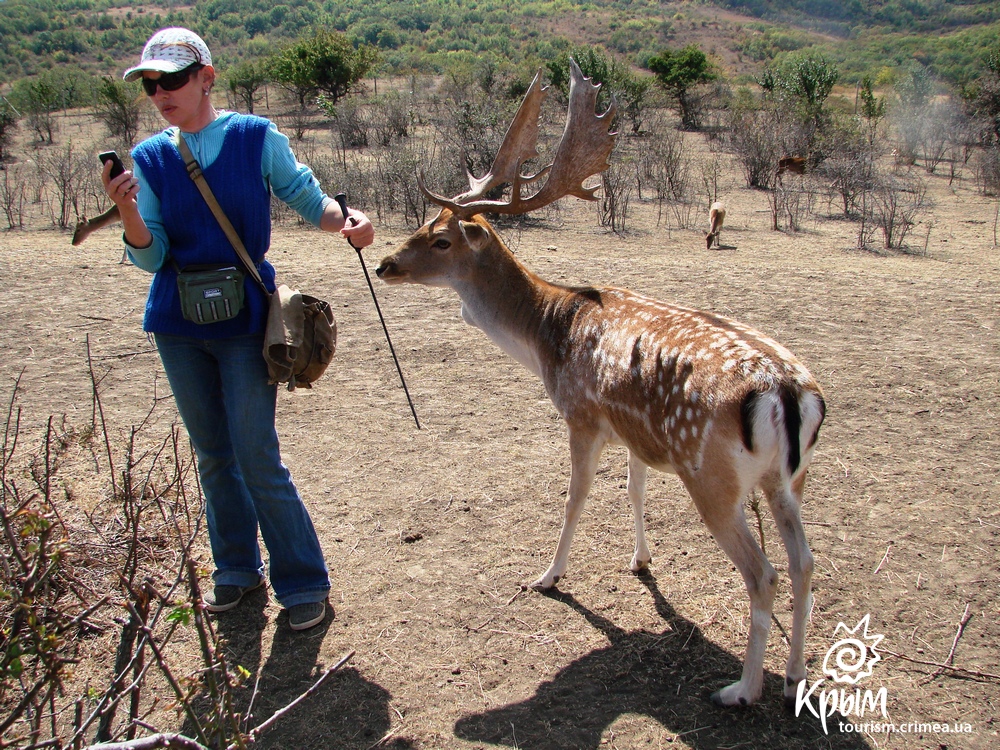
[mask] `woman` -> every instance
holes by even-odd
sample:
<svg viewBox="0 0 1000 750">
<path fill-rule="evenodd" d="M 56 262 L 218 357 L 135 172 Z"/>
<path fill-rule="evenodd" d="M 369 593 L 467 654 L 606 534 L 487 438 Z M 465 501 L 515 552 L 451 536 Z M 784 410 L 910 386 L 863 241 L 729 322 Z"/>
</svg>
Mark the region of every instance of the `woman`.
<svg viewBox="0 0 1000 750">
<path fill-rule="evenodd" d="M 171 128 L 140 143 L 133 151 L 134 169 L 111 179 L 109 162 L 102 175 L 105 188 L 120 211 L 127 251 L 135 265 L 153 274 L 143 328 L 153 336 L 179 411 L 197 455 L 214 564 L 214 592 L 204 600 L 210 612 L 224 612 L 237 606 L 245 593 L 264 584 L 264 568 L 257 539 L 258 527 L 269 554 L 269 578 L 277 600 L 287 609 L 292 630 L 304 630 L 323 622 L 330 582 L 316 532 L 289 473 L 281 461 L 275 423 L 276 385 L 270 384 L 262 350 L 268 299 L 249 274 L 244 280 L 244 306 L 234 318 L 202 325 L 183 318 L 177 286 L 177 272 L 188 265 L 241 266 L 235 252 L 191 178 L 172 138 L 179 129 L 229 220 L 235 227 L 269 290 L 274 288 L 274 268 L 264 259 L 270 240 L 270 196 L 272 192 L 323 231 L 340 232 L 359 248 L 374 241 L 373 225 L 362 212 L 347 209 L 354 226 L 348 226 L 338 204 L 322 192 L 310 169 L 296 161 L 286 137 L 264 118 L 216 110 L 209 97 L 216 78 L 209 49 L 197 34 L 178 27 L 157 32 L 146 44 L 139 64 L 124 73 L 125 80 L 141 80 L 145 91 Z"/>
</svg>

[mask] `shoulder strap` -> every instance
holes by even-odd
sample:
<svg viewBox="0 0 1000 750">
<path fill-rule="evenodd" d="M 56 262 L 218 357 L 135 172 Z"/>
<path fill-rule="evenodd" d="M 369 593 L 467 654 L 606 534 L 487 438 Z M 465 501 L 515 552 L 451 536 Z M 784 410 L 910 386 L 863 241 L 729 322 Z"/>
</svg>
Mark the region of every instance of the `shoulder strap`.
<svg viewBox="0 0 1000 750">
<path fill-rule="evenodd" d="M 266 294 L 270 294 L 265 286 L 255 265 L 250 258 L 238 234 L 219 204 L 206 180 L 198 163 L 178 128 L 174 136 L 174 141 L 184 159 L 189 177 L 193 180 L 221 227 L 233 246 L 240 260 Z"/>
</svg>

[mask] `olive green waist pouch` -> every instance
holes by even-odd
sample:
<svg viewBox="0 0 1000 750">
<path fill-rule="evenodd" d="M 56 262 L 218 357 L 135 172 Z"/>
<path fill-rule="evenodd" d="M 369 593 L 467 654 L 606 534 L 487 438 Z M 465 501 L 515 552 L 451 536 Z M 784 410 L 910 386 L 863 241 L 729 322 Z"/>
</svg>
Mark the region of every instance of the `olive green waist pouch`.
<svg viewBox="0 0 1000 750">
<path fill-rule="evenodd" d="M 224 321 L 236 317 L 244 305 L 244 272 L 233 266 L 220 267 L 194 265 L 177 270 L 177 283 L 182 313 L 186 320 L 199 324 L 205 324 Z"/>
</svg>

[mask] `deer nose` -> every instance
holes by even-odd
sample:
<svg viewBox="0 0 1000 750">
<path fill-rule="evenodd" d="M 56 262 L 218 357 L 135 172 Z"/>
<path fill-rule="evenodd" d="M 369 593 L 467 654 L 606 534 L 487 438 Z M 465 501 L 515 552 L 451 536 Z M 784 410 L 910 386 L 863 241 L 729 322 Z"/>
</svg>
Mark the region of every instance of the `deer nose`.
<svg viewBox="0 0 1000 750">
<path fill-rule="evenodd" d="M 384 259 L 380 264 L 375 271 L 377 276 L 381 279 L 386 272 L 391 272 L 395 270 L 395 264 L 392 260 Z"/>
</svg>

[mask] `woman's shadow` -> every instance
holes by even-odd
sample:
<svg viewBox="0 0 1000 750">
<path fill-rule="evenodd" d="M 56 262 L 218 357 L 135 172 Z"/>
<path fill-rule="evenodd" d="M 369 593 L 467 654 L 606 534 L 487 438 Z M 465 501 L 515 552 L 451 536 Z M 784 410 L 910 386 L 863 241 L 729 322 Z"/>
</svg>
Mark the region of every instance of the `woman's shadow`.
<svg viewBox="0 0 1000 750">
<path fill-rule="evenodd" d="M 598 749 L 608 728 L 622 715 L 642 715 L 653 719 L 692 748 L 708 750 L 724 747 L 798 748 L 820 746 L 826 748 L 867 749 L 871 746 L 854 734 L 839 733 L 837 722 L 831 719 L 826 737 L 818 720 L 810 715 L 796 717 L 782 707 L 782 676 L 766 672 L 763 698 L 749 709 L 722 709 L 709 702 L 709 693 L 738 678 L 742 665 L 739 659 L 706 640 L 696 625 L 678 615 L 661 594 L 652 574 L 644 573 L 639 577 L 653 596 L 658 613 L 669 626 L 662 634 L 645 631 L 626 632 L 607 619 L 587 609 L 571 595 L 555 592 L 549 595 L 565 603 L 608 637 L 612 645 L 581 657 L 561 670 L 553 679 L 540 685 L 531 699 L 461 718 L 455 725 L 455 736 L 467 741 L 495 743 L 524 748 L 565 748 L 575 750 Z"/>
<path fill-rule="evenodd" d="M 320 664 L 320 651 L 333 620 L 330 611 L 323 623 L 306 631 L 294 632 L 289 628 L 286 614 L 279 615 L 269 655 L 263 660 L 261 635 L 267 628 L 267 593 L 262 589 L 249 595 L 236 612 L 218 616 L 215 623 L 219 636 L 225 641 L 226 656 L 232 671 L 241 666 L 250 674 L 234 708 L 241 714 L 251 711 L 247 728 L 256 727 L 304 693 L 335 663 Z M 332 674 L 303 704 L 295 707 L 254 743 L 254 747 L 305 750 L 369 748 L 384 739 L 391 729 L 390 710 L 391 694 L 381 686 L 365 679 L 349 663 Z M 404 750 L 413 746 L 406 738 L 395 737 L 380 743 L 379 747 Z"/>
</svg>

